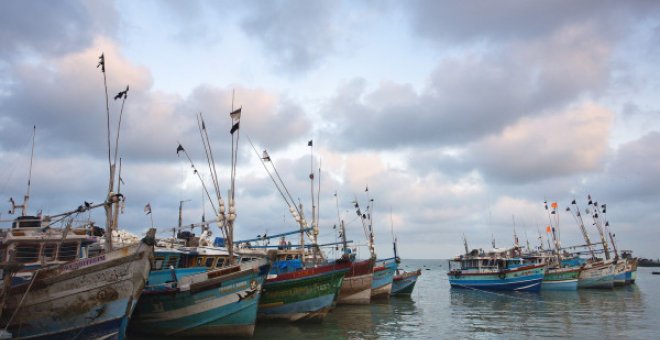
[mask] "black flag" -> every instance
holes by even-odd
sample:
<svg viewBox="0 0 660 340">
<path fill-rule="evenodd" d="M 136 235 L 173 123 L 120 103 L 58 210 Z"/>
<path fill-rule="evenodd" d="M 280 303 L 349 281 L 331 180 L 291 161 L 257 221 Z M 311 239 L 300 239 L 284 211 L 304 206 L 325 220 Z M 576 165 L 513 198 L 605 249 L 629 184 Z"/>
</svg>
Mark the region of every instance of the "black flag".
<svg viewBox="0 0 660 340">
<path fill-rule="evenodd" d="M 99 57 L 99 61 L 96 68 L 101 67 L 102 72 L 105 73 L 105 67 L 104 54 L 102 53 Z"/>
<path fill-rule="evenodd" d="M 177 153 L 177 157 L 179 154 L 179 152 L 184 151 L 185 151 L 182 145 L 180 144 L 179 144 L 176 151 Z"/>
<path fill-rule="evenodd" d="M 570 203 L 574 205 L 576 204 L 576 203 L 575 199 Z"/>
<path fill-rule="evenodd" d="M 125 100 L 127 97 L 127 92 L 129 91 L 129 87 L 128 84 L 125 90 L 118 93 L 114 98 L 114 100 L 121 99 L 123 97 Z"/>
<path fill-rule="evenodd" d="M 235 122 L 237 123 L 234 123 L 230 131 L 230 134 L 234 134 L 234 132 L 236 132 L 239 128 L 239 126 L 240 122 Z"/>
<path fill-rule="evenodd" d="M 308 146 L 311 146 L 309 147 L 313 146 L 313 140 L 309 140 L 308 142 Z"/>
</svg>

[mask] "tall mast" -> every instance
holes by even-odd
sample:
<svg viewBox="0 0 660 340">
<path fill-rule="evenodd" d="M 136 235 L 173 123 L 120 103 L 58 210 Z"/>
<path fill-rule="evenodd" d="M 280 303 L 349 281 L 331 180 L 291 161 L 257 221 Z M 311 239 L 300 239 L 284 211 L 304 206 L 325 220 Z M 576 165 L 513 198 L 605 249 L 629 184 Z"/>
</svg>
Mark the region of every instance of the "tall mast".
<svg viewBox="0 0 660 340">
<path fill-rule="evenodd" d="M 605 234 L 601 217 L 599 216 L 600 210 L 597 202 L 593 202 L 591 197 L 589 194 L 588 199 L 589 199 L 588 204 L 593 207 L 591 212 L 594 223 L 601 239 L 606 260 L 607 259 L 608 261 L 611 257 L 609 252 L 609 248 Z"/>
<path fill-rule="evenodd" d="M 313 140 L 309 140 L 308 145 L 310 148 L 310 175 L 309 173 L 311 198 L 312 212 L 311 220 L 312 226 L 312 237 L 313 247 L 312 251 L 314 260 L 315 262 L 318 252 L 318 236 L 319 232 L 316 211 L 316 206 L 314 192 L 314 183 L 313 146 Z"/>
<path fill-rule="evenodd" d="M 588 249 L 592 258 L 592 259 L 596 259 L 595 252 L 591 241 L 587 231 L 584 225 L 584 222 L 582 218 L 579 206 L 577 204 L 574 198 L 571 203 L 576 208 L 567 208 L 567 211 L 571 212 L 572 215 L 576 221 L 582 234 L 585 241 Z"/>
<path fill-rule="evenodd" d="M 113 222 L 111 197 L 114 189 L 114 180 L 115 168 L 112 163 L 111 157 L 110 126 L 110 118 L 108 92 L 104 53 L 102 53 L 99 58 L 99 62 L 96 68 L 100 67 L 103 75 L 105 93 L 107 128 L 107 143 L 109 168 L 109 172 L 108 195 L 104 207 L 106 218 L 106 251 L 110 251 L 113 249 L 112 240 L 112 230 Z"/>
</svg>

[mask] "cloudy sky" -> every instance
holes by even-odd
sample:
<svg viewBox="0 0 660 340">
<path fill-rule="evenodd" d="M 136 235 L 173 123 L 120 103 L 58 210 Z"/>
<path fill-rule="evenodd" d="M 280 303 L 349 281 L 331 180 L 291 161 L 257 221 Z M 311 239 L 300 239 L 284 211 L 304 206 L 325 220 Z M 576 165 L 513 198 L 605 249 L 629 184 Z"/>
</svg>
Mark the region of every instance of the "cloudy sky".
<svg viewBox="0 0 660 340">
<path fill-rule="evenodd" d="M 248 136 L 260 152 L 266 148 L 293 197 L 303 203 L 310 217 L 310 140 L 314 141 L 313 168 L 321 168 L 320 218 L 322 242 L 334 242 L 338 215 L 347 222 L 349 240 L 364 244 L 365 238 L 350 202 L 356 199 L 363 205 L 372 197 L 378 256 L 391 257 L 391 226 L 398 236 L 401 255 L 406 258 L 447 258 L 462 251 L 464 234 L 471 248 L 488 248 L 494 236 L 498 247 L 512 245 L 514 225 L 520 239 L 537 246 L 549 220 L 543 201 L 558 202 L 562 245 L 583 244 L 575 220 L 564 210 L 574 198 L 583 210 L 589 194 L 607 206 L 607 216 L 620 248 L 631 249 L 641 257 L 659 257 L 660 225 L 660 73 L 660 4 L 654 1 L 365 1 L 0 1 L 0 199 L 22 198 L 27 186 L 33 125 L 37 128 L 29 212 L 54 214 L 77 207 L 84 201 L 102 202 L 108 185 L 108 156 L 103 75 L 97 67 L 98 55 L 105 53 L 113 139 L 122 103 L 111 97 L 130 85 L 122 119 L 120 149 L 126 209 L 120 220 L 123 228 L 139 234 L 152 223 L 142 210 L 150 202 L 153 220 L 163 233 L 176 224 L 179 202 L 184 200 L 184 224 L 202 219 L 202 188 L 186 160 L 175 152 L 180 141 L 209 181 L 195 114 L 204 114 L 224 194 L 228 187 L 231 141 L 229 111 L 242 105 L 237 185 L 237 240 L 296 229 L 287 207 L 248 143 Z M 77 217 L 104 221 L 102 211 Z M 584 220 L 593 239 L 598 237 L 590 219 Z M 7 202 L 0 219 L 10 219 Z"/>
</svg>

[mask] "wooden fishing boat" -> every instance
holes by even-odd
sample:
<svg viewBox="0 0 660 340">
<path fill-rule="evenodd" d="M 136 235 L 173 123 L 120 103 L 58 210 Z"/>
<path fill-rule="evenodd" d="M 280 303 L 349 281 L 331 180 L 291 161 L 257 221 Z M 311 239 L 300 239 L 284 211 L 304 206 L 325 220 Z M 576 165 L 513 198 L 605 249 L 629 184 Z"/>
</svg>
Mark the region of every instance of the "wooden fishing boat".
<svg viewBox="0 0 660 340">
<path fill-rule="evenodd" d="M 349 270 L 351 263 L 341 264 L 328 264 L 305 268 L 298 259 L 285 260 L 281 259 L 273 262 L 269 276 L 263 286 L 262 295 L 259 303 L 258 318 L 267 320 L 306 321 L 319 321 L 323 320 L 332 307 L 334 301 L 339 293 L 344 277 Z M 287 257 L 286 251 L 278 251 L 278 256 Z M 291 256 L 296 256 L 292 252 Z"/>
<path fill-rule="evenodd" d="M 450 261 L 450 268 L 454 268 L 447 273 L 451 287 L 484 290 L 532 291 L 539 291 L 545 274 L 545 264 L 533 263 L 522 258 L 508 257 L 501 257 L 502 252 L 497 252 L 486 254 L 482 253 L 477 250 L 473 250 L 470 254 L 460 256 Z"/>
<path fill-rule="evenodd" d="M 397 263 L 392 260 L 390 261 L 384 261 L 379 265 L 374 267 L 373 272 L 373 280 L 371 290 L 371 299 L 389 299 L 392 289 L 392 284 L 396 269 L 397 269 Z"/>
<path fill-rule="evenodd" d="M 635 283 L 636 278 L 637 274 L 637 270 L 639 259 L 632 256 L 632 250 L 621 250 L 621 257 L 626 260 L 626 264 L 625 281 L 626 284 L 630 284 Z"/>
<path fill-rule="evenodd" d="M 397 269 L 396 273 L 394 277 L 392 286 L 391 295 L 411 295 L 416 283 L 419 276 L 421 276 L 421 269 L 414 271 L 408 272 Z"/>
<path fill-rule="evenodd" d="M 355 261 L 350 261 L 350 268 L 346 274 L 342 283 L 337 303 L 340 304 L 369 304 L 371 300 L 371 296 L 373 277 L 374 260 L 368 259 L 369 260 Z"/>
<path fill-rule="evenodd" d="M 626 259 L 618 258 L 615 262 L 615 267 L 614 271 L 613 284 L 616 286 L 622 286 L 626 284 L 626 271 L 627 263 Z"/>
<path fill-rule="evenodd" d="M 615 264 L 610 260 L 606 260 L 604 261 L 599 261 L 587 262 L 584 266 L 579 276 L 578 283 L 578 289 L 589 288 L 601 288 L 606 289 L 613 288 L 614 282 Z"/>
<path fill-rule="evenodd" d="M 131 315 L 147 279 L 153 250 L 155 230 L 151 229 L 141 242 L 127 247 L 117 248 L 93 257 L 80 258 L 76 257 L 84 243 L 81 239 L 70 239 L 66 236 L 53 230 L 43 231 L 39 228 L 18 228 L 9 230 L 3 239 L 3 258 L 23 264 L 30 269 L 30 278 L 21 283 L 8 287 L 2 287 L 3 303 L 1 326 L 7 328 L 14 338 L 54 337 L 59 338 L 123 338 Z M 40 268 L 34 269 L 35 263 L 41 263 Z"/>
<path fill-rule="evenodd" d="M 531 255 L 524 255 L 524 258 L 536 263 L 545 264 L 546 268 L 541 287 L 542 290 L 561 290 L 559 291 L 573 290 L 573 291 L 578 289 L 578 281 L 579 275 L 582 269 L 582 262 L 573 258 L 567 259 L 563 259 L 555 254 L 549 253 L 539 253 Z"/>
<path fill-rule="evenodd" d="M 153 335 L 174 336 L 251 336 L 254 332 L 257 308 L 262 286 L 270 266 L 265 259 L 257 260 L 229 266 L 223 266 L 228 260 L 228 253 L 221 249 L 202 247 L 200 248 L 162 248 L 155 251 L 153 268 L 149 276 L 149 283 L 139 301 L 131 321 L 131 332 Z"/>
</svg>

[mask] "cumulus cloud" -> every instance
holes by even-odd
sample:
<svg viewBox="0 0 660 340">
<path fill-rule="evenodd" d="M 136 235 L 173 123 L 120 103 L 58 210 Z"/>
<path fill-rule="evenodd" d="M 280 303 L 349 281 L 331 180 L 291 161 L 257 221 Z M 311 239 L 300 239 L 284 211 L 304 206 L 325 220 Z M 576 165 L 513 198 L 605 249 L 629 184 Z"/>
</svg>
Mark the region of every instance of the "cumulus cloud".
<svg viewBox="0 0 660 340">
<path fill-rule="evenodd" d="M 525 117 L 515 124 L 505 128 L 502 132 L 485 138 L 472 146 L 469 155 L 472 161 L 487 177 L 514 182 L 525 182 L 554 177 L 568 176 L 579 173 L 593 173 L 602 170 L 609 150 L 608 144 L 614 113 L 604 107 L 592 103 L 558 113 L 550 112 L 545 115 L 534 117 Z"/>
</svg>

